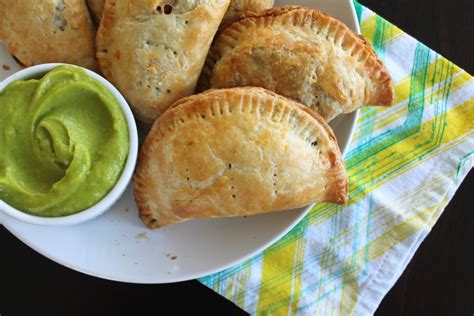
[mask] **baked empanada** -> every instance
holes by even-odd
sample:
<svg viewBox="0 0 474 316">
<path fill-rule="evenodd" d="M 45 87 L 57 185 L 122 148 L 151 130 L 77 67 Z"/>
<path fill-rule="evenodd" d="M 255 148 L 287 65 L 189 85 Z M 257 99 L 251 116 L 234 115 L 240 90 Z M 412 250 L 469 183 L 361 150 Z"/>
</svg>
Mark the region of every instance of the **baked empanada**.
<svg viewBox="0 0 474 316">
<path fill-rule="evenodd" d="M 222 21 L 221 25 L 219 29 L 222 31 L 228 26 L 239 19 L 243 14 L 254 13 L 258 13 L 273 6 L 274 0 L 231 0 L 229 7 Z"/>
<path fill-rule="evenodd" d="M 103 15 L 97 37 L 98 50 L 97 55 L 101 69 L 107 78 L 114 83 L 130 102 L 138 119 L 146 124 L 150 124 L 175 101 L 183 97 L 193 94 L 211 43 L 221 21 L 228 7 L 230 0 L 165 1 L 153 0 L 142 1 L 108 0 L 105 5 Z"/>
<path fill-rule="evenodd" d="M 134 179 L 135 198 L 143 221 L 150 229 L 197 218 L 239 216 L 298 208 L 317 201 L 344 204 L 348 198 L 348 182 L 342 157 L 332 130 L 319 115 L 307 107 L 262 88 L 247 87 L 230 89 L 212 90 L 180 100 L 156 120 L 142 147 Z"/>
<path fill-rule="evenodd" d="M 4 42 L 13 55 L 25 66 L 30 66 L 43 63 L 58 62 L 73 64 L 96 70 L 95 49 L 94 39 L 95 32 L 85 1 L 79 0 L 58 1 L 52 0 L 37 1 L 31 0 L 18 0 L 12 1 L 0 0 L 0 41 Z"/>
<path fill-rule="evenodd" d="M 102 16 L 105 2 L 105 0 L 87 0 L 87 4 L 88 6 L 95 23 L 98 24 L 99 24 Z"/>
<path fill-rule="evenodd" d="M 250 16 L 232 24 L 214 42 L 201 79 L 200 88 L 225 88 L 239 86 L 259 86 L 299 101 L 315 110 L 328 121 L 340 114 L 351 112 L 364 105 L 390 105 L 394 98 L 394 87 L 388 71 L 369 44 L 360 36 L 351 31 L 345 24 L 314 9 L 295 7 L 284 7 L 267 10 L 256 16 Z"/>
</svg>

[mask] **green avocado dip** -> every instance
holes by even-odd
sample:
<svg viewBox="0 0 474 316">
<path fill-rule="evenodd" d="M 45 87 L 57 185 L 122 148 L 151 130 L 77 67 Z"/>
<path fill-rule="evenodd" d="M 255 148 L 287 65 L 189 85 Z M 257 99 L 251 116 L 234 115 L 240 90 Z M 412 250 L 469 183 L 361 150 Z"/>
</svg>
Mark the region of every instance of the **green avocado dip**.
<svg viewBox="0 0 474 316">
<path fill-rule="evenodd" d="M 0 93 L 0 199 L 12 206 L 28 214 L 45 217 L 56 217 L 74 214 L 89 208 L 101 200 L 115 185 L 122 173 L 129 151 L 129 140 L 127 123 L 119 103 L 111 92 L 99 82 L 87 75 L 82 69 L 72 66 L 58 66 L 40 79 L 18 80 L 11 83 Z"/>
</svg>

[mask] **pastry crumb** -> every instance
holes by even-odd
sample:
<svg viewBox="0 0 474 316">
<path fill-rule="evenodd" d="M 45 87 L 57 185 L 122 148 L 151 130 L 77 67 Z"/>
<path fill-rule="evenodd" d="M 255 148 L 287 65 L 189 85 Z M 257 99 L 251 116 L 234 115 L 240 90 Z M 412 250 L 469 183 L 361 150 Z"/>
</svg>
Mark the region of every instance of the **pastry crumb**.
<svg viewBox="0 0 474 316">
<path fill-rule="evenodd" d="M 2 65 L 3 69 L 7 71 L 11 69 L 11 67 L 9 65 L 5 64 Z"/>
<path fill-rule="evenodd" d="M 143 233 L 139 233 L 136 237 L 137 239 L 141 239 L 143 240 L 148 239 L 148 237 L 147 232 L 141 232 Z"/>
<path fill-rule="evenodd" d="M 175 255 L 173 255 L 169 253 L 165 255 L 167 256 L 166 257 L 170 258 L 172 260 L 176 260 L 177 258 L 177 256 Z"/>
</svg>

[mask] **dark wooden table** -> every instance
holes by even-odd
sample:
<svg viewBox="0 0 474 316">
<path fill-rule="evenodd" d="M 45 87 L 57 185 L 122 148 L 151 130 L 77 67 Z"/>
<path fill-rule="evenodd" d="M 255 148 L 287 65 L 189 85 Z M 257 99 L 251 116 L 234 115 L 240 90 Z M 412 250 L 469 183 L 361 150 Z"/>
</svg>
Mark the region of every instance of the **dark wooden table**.
<svg viewBox="0 0 474 316">
<path fill-rule="evenodd" d="M 195 281 L 169 285 L 131 285 L 96 279 L 65 268 L 39 255 L 19 241 L 4 229 L 0 228 L 0 316 L 23 315 L 132 315 L 141 310 L 141 314 L 165 315 L 162 311 L 169 310 L 176 314 L 181 313 L 231 315 L 246 315 L 239 308 Z M 376 315 L 474 315 L 474 174 L 471 172 L 429 236 L 420 248 L 405 272 L 381 304 Z M 361 2 L 470 72 L 474 74 L 474 0 L 361 0 Z"/>
</svg>

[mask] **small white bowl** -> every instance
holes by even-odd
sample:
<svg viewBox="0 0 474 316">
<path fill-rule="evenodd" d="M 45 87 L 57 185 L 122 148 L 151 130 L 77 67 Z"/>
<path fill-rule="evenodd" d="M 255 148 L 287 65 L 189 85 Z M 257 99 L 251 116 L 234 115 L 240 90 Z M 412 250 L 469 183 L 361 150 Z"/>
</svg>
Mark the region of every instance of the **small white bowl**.
<svg viewBox="0 0 474 316">
<path fill-rule="evenodd" d="M 125 166 L 119 179 L 113 188 L 103 199 L 93 206 L 76 214 L 59 217 L 41 217 L 28 214 L 17 209 L 0 200 L 0 211 L 16 219 L 27 223 L 46 226 L 67 226 L 81 223 L 92 219 L 106 212 L 121 196 L 131 180 L 136 165 L 138 150 L 138 139 L 136 123 L 129 106 L 124 98 L 116 88 L 105 79 L 99 75 L 82 67 L 77 67 L 82 69 L 92 78 L 98 81 L 110 91 L 115 97 L 119 103 L 125 116 L 127 122 L 129 134 L 129 152 Z M 0 83 L 0 93 L 11 81 L 36 78 L 40 78 L 58 66 L 68 64 L 53 63 L 33 66 L 22 70 L 10 76 Z"/>
</svg>

